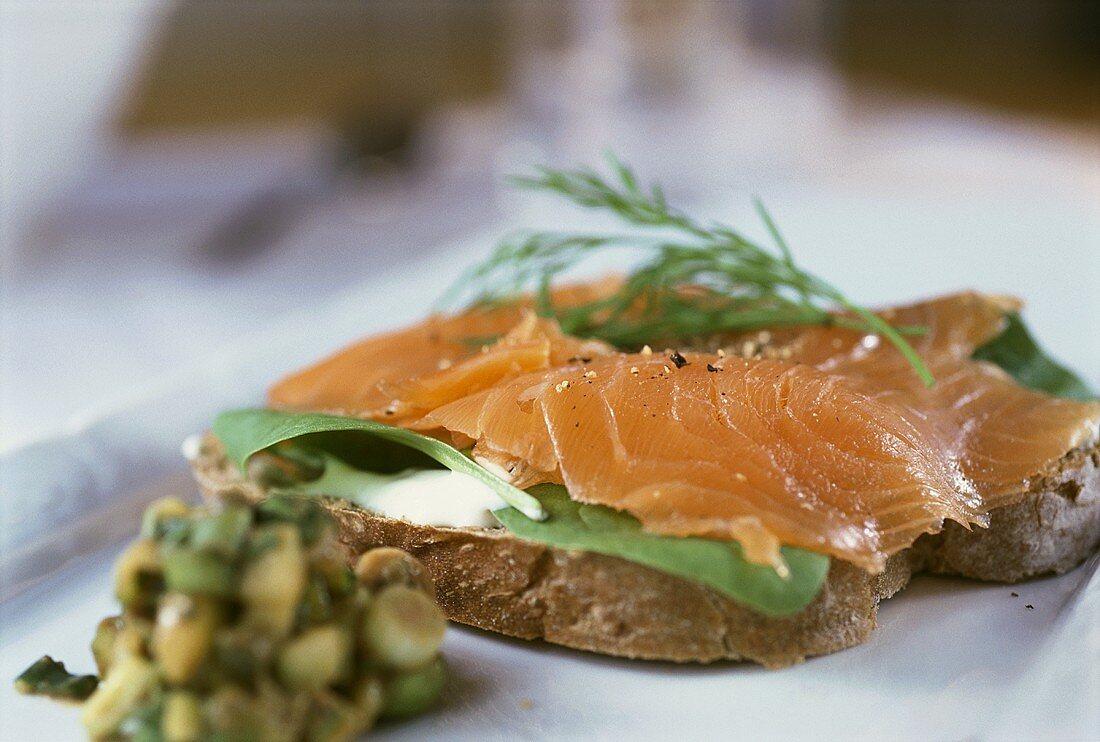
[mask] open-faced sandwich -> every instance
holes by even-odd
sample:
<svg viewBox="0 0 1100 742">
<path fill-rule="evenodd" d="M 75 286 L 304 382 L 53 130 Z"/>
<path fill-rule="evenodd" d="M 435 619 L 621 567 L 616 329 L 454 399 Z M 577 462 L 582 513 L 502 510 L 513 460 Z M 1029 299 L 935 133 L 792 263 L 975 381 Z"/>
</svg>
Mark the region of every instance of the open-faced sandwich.
<svg viewBox="0 0 1100 742">
<path fill-rule="evenodd" d="M 610 210 L 633 229 L 627 234 L 526 234 L 509 240 L 458 284 L 470 303 L 402 330 L 368 338 L 272 386 L 267 408 L 224 413 L 190 452 L 198 480 L 207 495 L 293 493 L 318 495 L 340 523 L 340 538 L 357 553 L 382 544 L 408 550 L 428 567 L 450 619 L 492 631 L 613 655 L 687 662 L 742 659 L 777 667 L 861 643 L 875 626 L 877 606 L 921 570 L 1008 582 L 1072 569 L 1100 543 L 1100 405 L 1078 379 L 1042 354 L 1023 324 L 1016 299 L 963 293 L 871 312 L 797 266 L 767 212 L 759 210 L 777 246 L 768 250 L 726 226 L 700 222 L 669 206 L 660 190 L 643 190 L 630 170 L 617 164 L 610 182 L 589 171 L 545 171 L 522 182 L 567 196 L 582 206 Z M 592 283 L 563 283 L 559 277 L 589 255 L 627 247 L 642 257 L 621 275 Z"/>
</svg>

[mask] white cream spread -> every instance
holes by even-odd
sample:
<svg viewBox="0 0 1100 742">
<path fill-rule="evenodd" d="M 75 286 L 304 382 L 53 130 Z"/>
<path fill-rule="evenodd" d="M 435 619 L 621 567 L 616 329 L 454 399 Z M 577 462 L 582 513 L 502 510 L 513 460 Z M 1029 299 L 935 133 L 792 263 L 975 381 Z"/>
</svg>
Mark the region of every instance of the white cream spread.
<svg viewBox="0 0 1100 742">
<path fill-rule="evenodd" d="M 508 506 L 491 487 L 472 476 L 448 470 L 411 470 L 393 474 L 380 474 L 357 470 L 332 457 L 327 457 L 325 473 L 322 478 L 298 488 L 303 492 L 344 498 L 376 514 L 421 525 L 444 527 L 501 527 L 490 511 Z M 200 455 L 202 434 L 195 434 L 182 441 L 181 452 L 188 461 L 195 461 Z"/>
<path fill-rule="evenodd" d="M 370 511 L 386 517 L 405 520 L 416 524 L 443 527 L 500 527 L 490 511 L 506 507 L 506 503 L 487 485 L 472 476 L 447 470 L 425 470 L 403 474 L 384 484 L 374 486 L 354 499 L 357 504 Z"/>
<path fill-rule="evenodd" d="M 184 439 L 181 445 L 181 452 L 185 459 L 193 462 L 199 458 L 201 451 L 201 446 L 203 435 L 201 433 L 191 435 Z"/>
</svg>

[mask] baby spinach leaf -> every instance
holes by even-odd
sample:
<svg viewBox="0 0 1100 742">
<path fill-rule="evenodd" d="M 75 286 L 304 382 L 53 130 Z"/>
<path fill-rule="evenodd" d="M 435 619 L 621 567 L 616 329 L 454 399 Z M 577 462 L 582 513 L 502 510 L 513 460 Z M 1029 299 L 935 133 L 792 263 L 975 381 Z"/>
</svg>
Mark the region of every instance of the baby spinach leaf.
<svg viewBox="0 0 1100 742">
<path fill-rule="evenodd" d="M 782 577 L 771 567 L 746 561 L 739 543 L 700 538 L 660 536 L 643 531 L 638 521 L 630 515 L 606 507 L 579 503 L 570 499 L 564 487 L 545 483 L 528 490 L 537 497 L 551 517 L 537 523 L 511 507 L 493 513 L 509 531 L 522 538 L 558 547 L 594 552 L 633 561 L 663 572 L 705 584 L 734 600 L 761 613 L 773 616 L 789 615 L 803 610 L 818 593 L 826 578 L 830 562 L 829 557 L 792 547 L 781 547 L 790 574 Z"/>
<path fill-rule="evenodd" d="M 455 448 L 441 441 L 407 430 L 369 420 L 312 413 L 294 413 L 265 409 L 244 409 L 221 413 L 214 422 L 213 432 L 221 441 L 229 458 L 243 470 L 250 456 L 279 442 L 322 433 L 340 431 L 354 431 L 419 451 L 449 469 L 469 475 L 490 486 L 505 502 L 531 519 L 540 520 L 547 516 L 538 500 L 527 493 L 507 483 L 468 458 Z"/>
<path fill-rule="evenodd" d="M 1018 313 L 1011 313 L 1006 316 L 1007 326 L 1002 333 L 975 351 L 973 355 L 975 359 L 991 362 L 1003 369 L 1022 385 L 1056 396 L 1085 401 L 1095 399 L 1095 395 L 1080 378 L 1045 354 L 1032 336 Z"/>
</svg>

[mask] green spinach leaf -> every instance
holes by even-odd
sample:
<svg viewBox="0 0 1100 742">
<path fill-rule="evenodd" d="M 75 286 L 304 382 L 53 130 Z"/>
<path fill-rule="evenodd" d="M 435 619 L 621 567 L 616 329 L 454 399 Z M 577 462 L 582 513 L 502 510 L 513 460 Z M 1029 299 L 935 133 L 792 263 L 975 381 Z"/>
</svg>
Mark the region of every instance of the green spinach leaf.
<svg viewBox="0 0 1100 742">
<path fill-rule="evenodd" d="M 223 444 L 230 460 L 243 469 L 250 456 L 279 442 L 322 433 L 341 431 L 354 431 L 419 451 L 449 469 L 469 475 L 487 484 L 507 503 L 531 519 L 540 520 L 547 516 L 537 499 L 492 474 L 451 446 L 441 441 L 407 430 L 369 420 L 311 413 L 292 413 L 266 409 L 242 409 L 223 413 L 216 418 L 212 430 Z"/>
<path fill-rule="evenodd" d="M 791 547 L 781 547 L 789 573 L 782 578 L 772 567 L 750 563 L 744 558 L 739 543 L 691 537 L 671 537 L 645 533 L 633 516 L 605 507 L 578 503 L 570 499 L 564 487 L 548 484 L 531 488 L 529 492 L 537 497 L 551 517 L 538 523 L 509 507 L 493 513 L 509 531 L 522 538 L 564 548 L 583 550 L 622 558 L 674 575 L 705 584 L 740 603 L 767 615 L 778 616 L 796 613 L 805 608 L 819 591 L 827 576 L 830 560 L 827 556 Z"/>
<path fill-rule="evenodd" d="M 1022 385 L 1056 396 L 1085 401 L 1095 399 L 1095 395 L 1080 378 L 1045 354 L 1032 336 L 1018 313 L 1012 313 L 1007 316 L 1007 326 L 1001 334 L 976 350 L 972 357 L 979 360 L 991 362 L 1003 369 Z"/>
</svg>

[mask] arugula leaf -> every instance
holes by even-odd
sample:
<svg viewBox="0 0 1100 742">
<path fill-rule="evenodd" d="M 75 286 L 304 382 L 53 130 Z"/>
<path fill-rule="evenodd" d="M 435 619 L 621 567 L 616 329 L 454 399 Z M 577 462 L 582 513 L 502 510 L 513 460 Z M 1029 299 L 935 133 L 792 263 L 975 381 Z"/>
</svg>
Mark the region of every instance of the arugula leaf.
<svg viewBox="0 0 1100 742">
<path fill-rule="evenodd" d="M 789 615 L 803 610 L 818 593 L 827 576 L 830 560 L 828 556 L 790 547 L 781 547 L 790 573 L 782 578 L 772 567 L 750 563 L 746 560 L 738 543 L 691 537 L 670 537 L 646 533 L 632 516 L 606 507 L 578 503 L 570 499 L 564 487 L 545 483 L 528 490 L 537 497 L 551 516 L 543 522 L 533 521 L 512 508 L 499 509 L 493 513 L 509 531 L 522 538 L 564 548 L 583 550 L 617 557 L 642 564 L 663 572 L 703 583 L 736 601 L 761 613 L 773 616 Z"/>
<path fill-rule="evenodd" d="M 1008 373 L 1022 385 L 1057 396 L 1084 401 L 1095 399 L 1095 395 L 1080 378 L 1045 354 L 1032 336 L 1018 313 L 1011 313 L 1006 316 L 1008 325 L 1001 334 L 976 350 L 973 355 L 975 359 L 994 363 Z"/>
<path fill-rule="evenodd" d="M 231 411 L 220 414 L 213 423 L 213 431 L 223 444 L 229 458 L 243 470 L 247 461 L 252 455 L 277 443 L 304 436 L 337 431 L 354 431 L 419 451 L 449 469 L 469 475 L 488 485 L 507 503 L 535 521 L 546 519 L 546 513 L 537 499 L 492 474 L 446 443 L 414 432 L 369 420 L 312 413 L 294 413 L 256 408 Z"/>
</svg>

